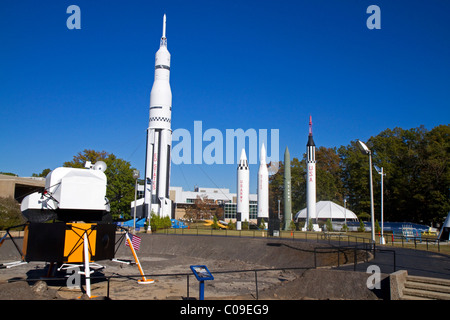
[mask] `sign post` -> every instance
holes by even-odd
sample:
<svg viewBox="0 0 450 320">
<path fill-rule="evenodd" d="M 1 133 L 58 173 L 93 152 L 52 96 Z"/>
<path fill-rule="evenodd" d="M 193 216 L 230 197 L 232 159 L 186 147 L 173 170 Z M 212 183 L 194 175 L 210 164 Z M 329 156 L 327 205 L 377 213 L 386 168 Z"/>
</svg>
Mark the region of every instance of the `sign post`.
<svg viewBox="0 0 450 320">
<path fill-rule="evenodd" d="M 214 277 L 205 265 L 192 265 L 194 266 L 190 266 L 190 268 L 199 282 L 199 300 L 204 300 L 204 281 L 210 280 L 214 280 Z"/>
</svg>

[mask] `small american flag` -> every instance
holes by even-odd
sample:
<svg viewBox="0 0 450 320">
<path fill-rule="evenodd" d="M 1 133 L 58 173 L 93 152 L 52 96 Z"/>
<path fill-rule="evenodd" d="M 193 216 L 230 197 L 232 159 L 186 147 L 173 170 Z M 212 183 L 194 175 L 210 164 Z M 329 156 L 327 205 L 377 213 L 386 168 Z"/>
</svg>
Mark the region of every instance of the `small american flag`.
<svg viewBox="0 0 450 320">
<path fill-rule="evenodd" d="M 134 249 L 137 250 L 141 249 L 140 248 L 141 238 L 135 235 L 131 235 L 129 236 Z M 129 246 L 129 244 L 127 240 L 126 242 L 126 246 Z"/>
</svg>

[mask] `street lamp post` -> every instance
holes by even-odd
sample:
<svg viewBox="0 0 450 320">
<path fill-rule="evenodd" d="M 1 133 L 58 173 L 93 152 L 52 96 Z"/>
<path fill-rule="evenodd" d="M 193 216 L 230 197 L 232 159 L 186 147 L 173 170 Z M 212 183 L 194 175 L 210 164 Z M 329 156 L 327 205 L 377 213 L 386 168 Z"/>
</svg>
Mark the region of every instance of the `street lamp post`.
<svg viewBox="0 0 450 320">
<path fill-rule="evenodd" d="M 381 167 L 381 170 L 379 167 L 375 166 L 375 168 L 377 171 L 381 176 L 381 233 L 380 244 L 385 244 L 384 233 L 384 221 L 383 198 L 383 178 L 385 175 L 383 167 Z"/>
<path fill-rule="evenodd" d="M 133 234 L 136 234 L 136 213 L 137 189 L 137 182 L 140 176 L 140 171 L 138 170 L 133 170 L 133 177 L 135 180 L 135 191 L 134 208 L 133 226 Z"/>
<path fill-rule="evenodd" d="M 344 215 L 345 225 L 347 225 L 346 214 L 346 206 L 347 200 L 344 196 Z"/>
<path fill-rule="evenodd" d="M 372 173 L 372 156 L 371 151 L 362 141 L 358 140 L 357 139 L 358 145 L 358 146 L 363 154 L 368 155 L 369 157 L 369 171 L 370 179 L 369 183 L 370 187 L 370 191 L 371 211 L 371 236 L 372 244 L 376 243 L 375 242 L 375 233 L 374 212 L 374 207 L 373 194 Z"/>
</svg>

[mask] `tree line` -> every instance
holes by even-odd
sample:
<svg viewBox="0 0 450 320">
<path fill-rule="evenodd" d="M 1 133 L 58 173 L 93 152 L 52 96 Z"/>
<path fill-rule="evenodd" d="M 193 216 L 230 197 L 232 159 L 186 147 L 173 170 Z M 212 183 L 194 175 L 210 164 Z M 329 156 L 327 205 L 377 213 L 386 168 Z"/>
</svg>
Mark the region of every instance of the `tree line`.
<svg viewBox="0 0 450 320">
<path fill-rule="evenodd" d="M 437 226 L 444 221 L 450 209 L 450 164 L 449 160 L 450 150 L 450 125 L 440 125 L 429 131 L 423 126 L 406 130 L 401 128 L 387 129 L 368 140 L 366 144 L 372 152 L 373 164 L 384 170 L 384 221 L 405 221 Z M 370 219 L 369 159 L 367 155 L 362 154 L 355 141 L 351 141 L 348 145 L 337 148 L 316 147 L 317 201 L 329 200 L 343 206 L 345 198 L 347 207 L 363 219 Z M 306 206 L 306 153 L 301 160 L 295 158 L 291 161 L 292 209 L 293 215 Z M 278 213 L 278 201 L 283 199 L 283 182 L 284 166 L 282 162 L 280 170 L 269 178 L 270 210 Z M 374 205 L 376 219 L 380 220 L 381 188 L 381 175 L 373 170 Z M 280 201 L 281 212 L 284 212 L 283 201 Z"/>
<path fill-rule="evenodd" d="M 442 223 L 450 210 L 450 125 L 440 125 L 429 131 L 423 126 L 406 130 L 401 128 L 387 129 L 368 140 L 366 144 L 372 151 L 373 164 L 384 169 L 384 221 L 405 221 L 435 225 Z M 357 146 L 357 141 L 351 141 L 348 145 L 334 148 L 316 147 L 317 201 L 328 200 L 344 206 L 344 198 L 347 202 L 347 207 L 363 219 L 370 220 L 369 171 L 368 155 L 363 155 Z M 107 197 L 110 201 L 112 217 L 116 220 L 120 218 L 130 219 L 130 204 L 134 199 L 134 189 L 133 168 L 129 162 L 119 158 L 111 153 L 86 149 L 73 157 L 72 161 L 64 162 L 63 166 L 68 167 L 83 168 L 86 161 L 94 163 L 101 160 L 107 164 L 106 174 L 108 183 L 107 190 Z M 293 214 L 306 207 L 306 153 L 300 158 L 292 158 L 291 169 L 292 210 Z M 269 178 L 269 192 L 270 210 L 274 213 L 278 213 L 278 201 L 283 199 L 283 182 L 284 164 L 280 163 L 280 170 Z M 381 177 L 374 169 L 373 174 L 374 202 L 376 219 L 380 220 L 380 183 Z M 46 176 L 51 169 L 46 169 L 41 173 L 32 176 Z M 280 212 L 284 212 L 283 201 L 280 201 Z"/>
</svg>

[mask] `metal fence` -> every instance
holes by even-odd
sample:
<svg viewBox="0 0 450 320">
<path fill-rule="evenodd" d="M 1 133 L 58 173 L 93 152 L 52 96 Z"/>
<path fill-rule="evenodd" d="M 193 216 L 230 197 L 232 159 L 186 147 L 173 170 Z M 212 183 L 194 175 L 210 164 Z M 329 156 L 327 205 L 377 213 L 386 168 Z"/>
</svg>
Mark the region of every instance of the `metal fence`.
<svg viewBox="0 0 450 320">
<path fill-rule="evenodd" d="M 354 272 L 358 263 L 369 261 L 370 253 L 389 252 L 393 253 L 393 260 L 392 262 L 393 270 L 396 271 L 396 264 L 395 251 L 376 248 L 367 244 L 363 245 L 357 244 L 352 246 L 342 246 L 316 247 L 314 250 L 314 264 L 310 267 L 294 267 L 272 268 L 265 268 L 238 270 L 213 271 L 214 277 L 221 274 L 246 273 L 250 273 L 254 275 L 254 290 L 253 295 L 256 300 L 259 300 L 258 273 L 264 272 L 285 271 L 296 271 L 320 268 L 317 257 L 321 254 L 326 253 L 335 253 L 337 258 L 337 263 L 330 267 L 338 267 L 342 266 L 341 262 L 343 255 L 353 254 L 353 259 L 349 262 L 354 264 Z M 114 274 L 116 275 L 90 275 L 90 281 L 101 280 L 107 281 L 105 299 L 110 299 L 110 291 L 114 281 L 110 280 L 117 279 L 140 279 L 144 276 L 140 274 L 122 275 Z M 192 271 L 185 273 L 144 274 L 145 277 L 153 279 L 169 277 L 186 277 L 186 295 L 181 297 L 184 299 L 194 299 L 191 295 L 191 283 Z M 61 277 L 45 278 L 45 282 L 62 281 L 67 281 L 69 276 Z M 44 279 L 41 278 L 29 278 L 27 279 L 13 279 L 9 282 L 24 281 L 33 283 Z M 364 254 L 364 259 L 359 259 L 361 256 L 361 250 Z"/>
<path fill-rule="evenodd" d="M 374 255 L 387 252 L 392 253 L 393 258 L 392 263 L 393 270 L 396 271 L 396 258 L 394 250 L 378 248 L 367 239 L 349 235 L 343 238 L 340 234 L 336 241 L 336 234 L 317 233 L 313 238 L 311 233 L 302 240 L 307 241 L 328 242 L 331 246 L 323 247 L 315 247 L 313 255 L 314 259 L 310 267 L 294 267 L 272 268 L 266 268 L 239 270 L 235 270 L 215 271 L 213 275 L 239 273 L 253 273 L 254 277 L 254 299 L 259 300 L 258 277 L 258 273 L 267 272 L 293 270 L 305 270 L 319 268 L 318 257 L 324 253 L 328 254 L 332 253 L 336 253 L 336 263 L 326 266 L 331 267 L 340 267 L 344 264 L 349 265 L 353 264 L 353 270 L 356 271 L 358 263 L 369 261 L 371 254 Z M 110 300 L 110 290 L 112 283 L 111 279 L 139 279 L 144 276 L 140 274 L 124 275 L 116 275 L 91 275 L 89 280 L 103 280 L 107 282 L 105 298 Z M 191 299 L 190 293 L 191 284 L 190 277 L 194 275 L 190 272 L 187 273 L 144 274 L 145 278 L 183 277 L 186 277 L 186 295 L 182 298 L 187 299 Z M 69 276 L 63 277 L 45 278 L 45 281 L 66 281 Z M 35 282 L 43 279 L 34 279 L 30 278 L 28 279 L 14 279 L 10 282 L 19 281 Z M 299 238 L 292 237 L 293 240 L 300 240 Z M 227 234 L 227 236 L 237 236 L 235 235 Z M 278 238 L 282 241 L 286 238 Z M 181 235 L 187 233 L 177 233 Z"/>
<path fill-rule="evenodd" d="M 259 299 L 258 278 L 258 273 L 267 272 L 293 270 L 307 270 L 312 268 L 306 267 L 287 267 L 285 268 L 268 268 L 254 269 L 238 270 L 216 271 L 214 272 L 214 276 L 221 274 L 244 273 L 250 273 L 254 274 L 254 297 L 257 301 Z M 107 281 L 106 291 L 104 298 L 109 300 L 111 287 L 112 287 L 113 279 L 136 279 L 136 282 L 144 276 L 140 274 L 122 275 L 92 275 L 88 278 L 92 281 L 97 280 L 102 280 Z M 191 297 L 191 283 L 190 278 L 195 277 L 192 272 L 189 273 L 177 273 L 155 274 L 145 274 L 144 277 L 152 279 L 170 277 L 186 277 L 186 295 L 181 298 L 187 300 L 196 298 Z M 37 278 L 19 279 L 15 278 L 10 280 L 9 282 L 24 282 L 33 283 L 38 281 L 55 282 L 67 281 L 69 275 L 64 277 L 55 277 Z"/>
<path fill-rule="evenodd" d="M 372 242 L 370 238 L 360 235 L 354 235 L 342 232 L 318 232 L 296 231 L 279 231 L 279 236 L 273 236 L 264 230 L 230 230 L 197 228 L 185 229 L 177 229 L 171 228 L 156 231 L 156 233 L 161 234 L 190 235 L 200 235 L 221 236 L 261 238 L 302 240 L 308 242 L 313 241 L 318 242 L 322 240 L 337 241 L 339 246 L 342 243 L 349 245 L 354 242 L 368 244 Z M 450 254 L 450 241 L 442 241 L 433 237 L 418 237 L 406 236 L 395 234 L 385 234 L 385 243 L 384 247 L 395 247 L 412 248 L 418 250 L 435 251 Z M 376 235 L 375 243 L 380 243 L 380 236 Z"/>
<path fill-rule="evenodd" d="M 353 264 L 353 271 L 357 271 L 357 267 L 358 263 L 363 262 L 369 262 L 371 255 L 374 259 L 377 254 L 382 254 L 387 253 L 391 254 L 392 258 L 391 262 L 387 264 L 392 268 L 392 272 L 397 271 L 396 260 L 396 254 L 395 250 L 389 249 L 385 249 L 377 247 L 368 243 L 363 245 L 354 244 L 356 245 L 344 246 L 318 247 L 314 248 L 314 267 L 317 268 L 317 256 L 324 253 L 336 253 L 337 261 L 335 267 L 339 268 L 343 265 L 347 265 Z M 358 253 L 362 253 L 360 252 L 364 253 L 364 259 L 358 259 Z M 342 258 L 344 258 L 343 264 L 341 262 Z"/>
<path fill-rule="evenodd" d="M 392 272 L 396 272 L 396 253 L 394 249 L 389 249 L 389 245 L 400 245 L 403 247 L 413 246 L 416 250 L 421 246 L 428 249 L 432 247 L 437 248 L 439 252 L 441 248 L 441 242 L 434 239 L 411 237 L 408 238 L 395 235 L 394 241 L 389 241 L 386 245 L 380 246 L 372 243 L 370 239 L 350 234 L 334 232 L 295 232 L 286 231 L 280 232 L 278 237 L 269 236 L 266 231 L 256 230 L 208 230 L 207 229 L 168 229 L 157 232 L 157 234 L 178 235 L 185 235 L 239 237 L 268 238 L 272 240 L 287 240 L 322 243 L 328 243 L 330 246 L 314 248 L 314 260 L 310 267 L 267 268 L 263 269 L 254 269 L 218 271 L 213 274 L 254 273 L 254 295 L 255 299 L 259 299 L 258 280 L 258 273 L 272 271 L 299 270 L 306 270 L 320 267 L 318 261 L 318 257 L 324 253 L 336 253 L 336 263 L 332 264 L 331 267 L 353 266 L 353 270 L 356 271 L 358 263 L 364 262 L 368 262 L 372 254 L 374 258 L 378 254 L 387 254 L 391 255 L 392 259 L 388 261 L 388 268 L 392 268 Z M 143 276 L 152 278 L 175 277 L 186 277 L 186 294 L 185 299 L 190 299 L 190 277 L 194 275 L 190 272 L 188 273 L 146 274 Z M 104 280 L 107 281 L 107 286 L 105 296 L 109 300 L 110 294 L 111 280 L 119 278 L 142 278 L 141 274 L 137 275 L 103 275 L 91 276 L 90 279 Z M 67 280 L 67 277 L 57 278 L 46 278 L 45 281 L 56 281 Z M 34 282 L 42 279 L 15 279 L 11 281 L 21 281 Z M 448 247 L 447 241 L 444 246 Z"/>
</svg>

